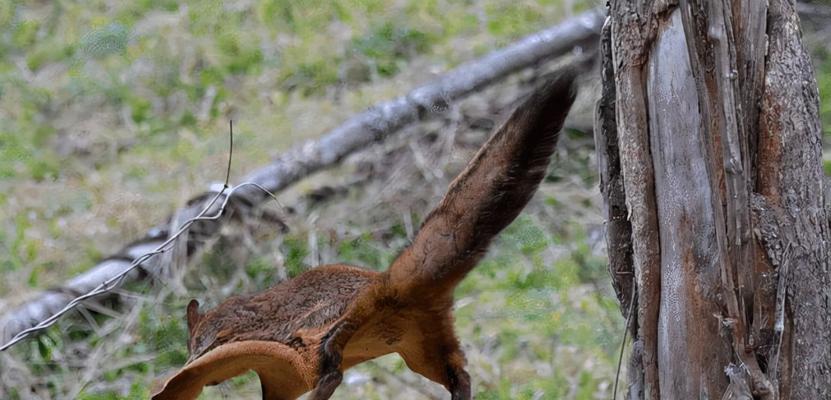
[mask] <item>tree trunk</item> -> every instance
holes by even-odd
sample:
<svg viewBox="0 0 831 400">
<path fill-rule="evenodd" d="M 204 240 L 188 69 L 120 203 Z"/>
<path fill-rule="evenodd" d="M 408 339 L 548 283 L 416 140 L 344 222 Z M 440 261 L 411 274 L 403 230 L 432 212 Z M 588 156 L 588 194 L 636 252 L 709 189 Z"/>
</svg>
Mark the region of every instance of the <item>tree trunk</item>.
<svg viewBox="0 0 831 400">
<path fill-rule="evenodd" d="M 602 190 L 606 211 L 610 270 L 624 314 L 634 313 L 629 326 L 633 339 L 627 399 L 831 399 L 831 271 L 828 258 L 831 235 L 824 199 L 817 87 L 810 61 L 804 49 L 793 0 L 613 0 L 601 40 L 603 92 L 598 104 L 596 138 Z"/>
</svg>

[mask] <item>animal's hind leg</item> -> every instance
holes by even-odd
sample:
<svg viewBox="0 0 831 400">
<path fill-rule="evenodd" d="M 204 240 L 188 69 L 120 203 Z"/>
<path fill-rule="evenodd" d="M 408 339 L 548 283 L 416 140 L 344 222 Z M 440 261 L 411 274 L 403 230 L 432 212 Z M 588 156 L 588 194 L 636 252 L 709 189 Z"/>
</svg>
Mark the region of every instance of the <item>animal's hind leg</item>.
<svg viewBox="0 0 831 400">
<path fill-rule="evenodd" d="M 344 349 L 358 329 L 363 324 L 376 312 L 375 302 L 377 298 L 377 292 L 364 290 L 344 315 L 325 335 L 320 342 L 319 355 L 319 376 L 316 386 L 309 396 L 308 400 L 325 400 L 329 399 L 341 382 L 343 377 L 342 362 Z"/>
<path fill-rule="evenodd" d="M 340 384 L 342 380 L 342 372 L 338 369 L 337 369 L 320 376 L 316 387 L 309 397 L 310 400 L 325 400 L 329 399 Z"/>
<path fill-rule="evenodd" d="M 471 391 L 470 378 L 464 367 L 466 363 L 463 352 L 459 349 L 454 353 L 450 354 L 446 367 L 446 373 L 448 381 L 446 387 L 451 394 L 453 400 L 467 400 L 471 399 Z"/>
<path fill-rule="evenodd" d="M 431 380 L 444 386 L 451 394 L 453 400 L 471 400 L 470 378 L 465 369 L 466 359 L 454 334 L 450 331 L 449 335 L 433 340 L 425 340 L 421 343 L 424 347 L 413 349 L 404 349 L 400 353 L 405 362 L 411 370 Z"/>
<path fill-rule="evenodd" d="M 330 330 L 323 339 L 320 348 L 320 372 L 316 387 L 310 395 L 308 400 L 325 400 L 329 399 L 340 384 L 343 376 L 341 367 L 343 350 L 346 344 L 357 329 L 357 325 L 347 320 L 340 323 Z"/>
</svg>

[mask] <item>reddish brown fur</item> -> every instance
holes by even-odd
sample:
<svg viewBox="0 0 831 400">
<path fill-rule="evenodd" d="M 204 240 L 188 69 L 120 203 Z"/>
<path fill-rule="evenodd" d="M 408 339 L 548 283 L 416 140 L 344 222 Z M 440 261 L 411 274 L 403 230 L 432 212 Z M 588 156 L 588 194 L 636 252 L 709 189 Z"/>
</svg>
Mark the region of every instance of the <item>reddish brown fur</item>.
<svg viewBox="0 0 831 400">
<path fill-rule="evenodd" d="M 230 298 L 206 314 L 198 313 L 198 303 L 189 303 L 187 315 L 190 357 L 185 368 L 167 382 L 153 399 L 194 398 L 205 384 L 213 384 L 250 369 L 260 374 L 264 399 L 292 399 L 311 389 L 310 400 L 328 399 L 340 382 L 343 371 L 359 363 L 390 353 L 399 353 L 410 369 L 446 387 L 455 400 L 470 399 L 469 377 L 464 370 L 465 359 L 453 330 L 452 291 L 485 253 L 492 238 L 515 218 L 531 197 L 543 177 L 563 122 L 574 98 L 572 83 L 574 72 L 568 71 L 534 93 L 480 150 L 465 170 L 454 180 L 443 200 L 427 218 L 412 244 L 403 251 L 386 272 L 380 273 L 340 264 L 315 268 L 259 294 Z"/>
</svg>

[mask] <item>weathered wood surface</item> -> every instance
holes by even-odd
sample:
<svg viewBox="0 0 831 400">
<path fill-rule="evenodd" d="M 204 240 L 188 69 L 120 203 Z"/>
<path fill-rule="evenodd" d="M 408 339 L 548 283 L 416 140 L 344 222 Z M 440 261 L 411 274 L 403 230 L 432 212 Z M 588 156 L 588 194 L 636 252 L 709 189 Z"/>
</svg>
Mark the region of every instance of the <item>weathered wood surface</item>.
<svg viewBox="0 0 831 400">
<path fill-rule="evenodd" d="M 702 161 L 712 173 L 708 183 L 713 194 L 711 198 L 720 283 L 711 282 L 721 297 L 709 301 L 725 309 L 722 317 L 730 323 L 725 333 L 733 341 L 730 350 L 747 374 L 731 374 L 731 387 L 752 387 L 759 398 L 769 398 L 775 394 L 770 383 L 761 370 L 750 343 L 748 328 L 752 320 L 755 251 L 756 247 L 751 240 L 751 222 L 750 201 L 756 144 L 754 124 L 758 117 L 756 102 L 760 93 L 762 74 L 759 67 L 764 64 L 764 48 L 760 39 L 749 37 L 754 34 L 764 33 L 767 6 L 762 2 L 748 3 L 744 0 L 729 2 L 705 2 L 698 0 L 684 0 L 680 2 L 686 33 L 686 41 L 691 53 L 690 64 L 694 72 L 698 101 L 702 106 L 701 128 L 708 153 Z M 751 380 L 737 383 L 735 379 Z"/>
<path fill-rule="evenodd" d="M 625 197 L 630 216 L 638 314 L 632 360 L 630 399 L 728 398 L 791 399 L 831 398 L 831 273 L 829 266 L 829 225 L 824 196 L 817 94 L 811 65 L 802 44 L 793 0 L 711 0 L 618 0 L 610 3 L 613 51 L 600 57 L 613 58 L 615 88 L 605 88 L 598 107 L 597 148 L 605 205 L 612 208 L 612 195 Z M 610 256 L 626 248 L 626 238 L 614 226 L 609 231 Z M 608 107 L 614 106 L 619 150 L 613 145 Z M 611 178 L 622 172 L 624 191 L 615 192 Z M 620 259 L 610 264 L 615 271 L 628 269 Z M 619 288 L 625 279 L 612 272 Z M 619 172 L 611 161 L 620 156 Z"/>
<path fill-rule="evenodd" d="M 644 66 L 655 34 L 656 24 L 650 12 L 651 4 L 636 4 L 630 1 L 613 1 L 610 5 L 612 54 L 614 67 L 616 119 L 620 163 L 627 208 L 632 229 L 631 240 L 633 269 L 638 294 L 636 316 L 639 334 L 634 338 L 642 371 L 642 398 L 653 400 L 661 398 L 658 385 L 658 321 L 660 302 L 660 251 L 655 203 L 654 172 L 649 145 Z"/>
<path fill-rule="evenodd" d="M 568 19 L 557 25 L 524 38 L 509 46 L 462 65 L 435 80 L 396 99 L 381 103 L 361 114 L 355 116 L 317 140 L 304 143 L 289 150 L 269 165 L 248 174 L 242 181 L 256 183 L 273 192 L 277 192 L 315 172 L 335 165 L 347 155 L 383 140 L 408 124 L 447 109 L 448 103 L 462 98 L 502 79 L 511 73 L 572 51 L 575 47 L 590 48 L 596 44 L 604 16 L 600 10 L 593 10 Z M 4 313 L 0 321 L 0 340 L 3 344 L 16 333 L 34 325 L 61 309 L 73 298 L 89 291 L 108 279 L 125 271 L 136 257 L 154 249 L 166 240 L 173 217 L 169 221 L 149 230 L 143 239 L 126 246 L 114 256 L 110 257 L 58 288 L 40 293 Z M 193 255 L 203 242 L 203 238 L 217 232 L 225 221 L 221 219 L 216 221 L 205 221 L 195 224 L 183 240 L 187 241 L 185 258 Z M 239 200 L 232 203 L 243 213 L 267 200 L 268 196 L 251 188 L 239 191 Z M 157 257 L 145 263 L 142 268 L 126 276 L 126 282 L 157 273 L 167 266 Z M 190 200 L 186 206 L 173 215 L 192 215 L 205 206 L 206 195 Z"/>
<path fill-rule="evenodd" d="M 620 160 L 620 153 L 615 113 L 615 100 L 616 94 L 612 53 L 611 22 L 608 18 L 602 28 L 599 48 L 601 83 L 601 95 L 596 105 L 594 134 L 600 190 L 602 198 L 605 221 L 609 273 L 612 278 L 612 284 L 620 304 L 621 311 L 630 322 L 627 328 L 634 337 L 638 330 L 638 319 L 629 316 L 636 313 L 635 280 L 632 255 L 632 228 L 630 224 Z M 643 389 L 642 359 L 633 353 L 628 370 L 629 393 L 641 393 Z M 639 399 L 640 394 L 631 396 Z"/>
<path fill-rule="evenodd" d="M 719 398 L 727 381 L 723 370 L 712 366 L 726 366 L 730 361 L 730 346 L 723 342 L 710 342 L 720 334 L 720 321 L 713 315 L 720 315 L 719 288 L 721 262 L 716 225 L 718 218 L 713 199 L 718 194 L 710 187 L 714 179 L 708 164 L 710 156 L 705 135 L 697 93 L 696 81 L 693 75 L 680 10 L 675 8 L 662 26 L 647 65 L 647 87 L 650 145 L 655 171 L 656 203 L 661 253 L 661 294 L 658 324 L 658 357 L 660 388 L 663 398 Z M 659 368 L 664 365 L 686 366 L 682 368 Z"/>
<path fill-rule="evenodd" d="M 625 318 L 630 307 L 634 289 L 634 272 L 632 268 L 631 225 L 628 219 L 628 212 L 620 167 L 620 161 L 617 128 L 615 122 L 615 97 L 614 72 L 611 55 L 611 26 L 608 19 L 601 32 L 600 50 L 601 64 L 601 96 L 597 104 L 595 144 L 598 156 L 597 160 L 601 194 L 603 199 L 606 224 L 607 251 L 609 260 L 609 271 L 611 276 L 615 277 L 612 281 Z"/>
</svg>

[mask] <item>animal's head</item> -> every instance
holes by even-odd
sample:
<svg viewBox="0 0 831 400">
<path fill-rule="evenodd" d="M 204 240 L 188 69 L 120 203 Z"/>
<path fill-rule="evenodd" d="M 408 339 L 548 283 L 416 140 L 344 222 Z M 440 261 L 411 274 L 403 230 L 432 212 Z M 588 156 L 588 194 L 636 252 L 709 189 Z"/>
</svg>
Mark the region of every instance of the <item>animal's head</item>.
<svg viewBox="0 0 831 400">
<path fill-rule="evenodd" d="M 219 307 L 206 313 L 199 313 L 199 304 L 197 300 L 193 299 L 188 303 L 186 315 L 188 330 L 188 340 L 187 345 L 189 354 L 188 363 L 214 348 L 226 342 L 233 331 L 235 317 L 231 314 L 227 313 L 224 308 Z"/>
<path fill-rule="evenodd" d="M 199 340 L 205 335 L 194 334 L 198 332 L 199 324 L 203 318 L 203 315 L 198 312 L 199 304 L 196 299 L 192 299 L 187 306 L 187 310 L 186 314 L 188 331 L 188 340 L 187 345 L 189 356 L 188 362 L 204 352 L 206 347 L 207 347 L 203 340 Z"/>
</svg>

